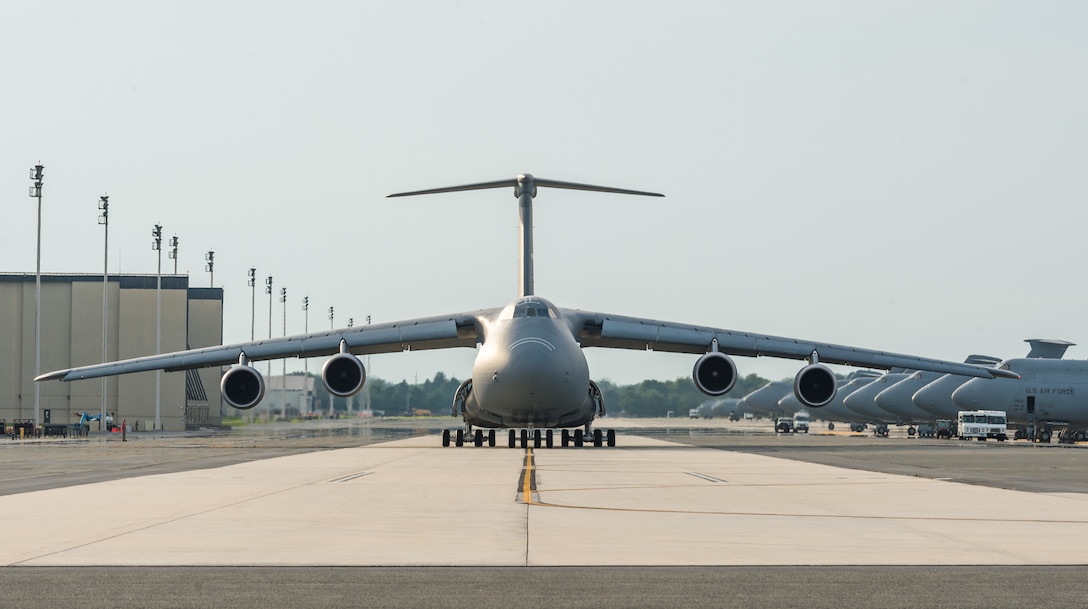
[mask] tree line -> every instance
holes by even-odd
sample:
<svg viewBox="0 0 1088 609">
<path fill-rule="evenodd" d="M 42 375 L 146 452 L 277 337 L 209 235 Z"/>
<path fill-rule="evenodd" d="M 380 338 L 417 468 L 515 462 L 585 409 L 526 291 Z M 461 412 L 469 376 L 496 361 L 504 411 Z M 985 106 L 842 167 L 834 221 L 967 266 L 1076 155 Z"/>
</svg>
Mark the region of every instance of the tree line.
<svg viewBox="0 0 1088 609">
<path fill-rule="evenodd" d="M 353 412 L 363 410 L 369 394 L 370 410 L 383 412 L 388 416 L 405 416 L 420 411 L 428 411 L 435 415 L 447 415 L 451 413 L 454 394 L 462 381 L 438 371 L 434 377 L 417 384 L 410 384 L 406 381 L 392 383 L 379 378 L 368 378 L 366 388 L 353 398 L 334 398 L 328 394 L 319 377 L 314 382 L 314 410 L 327 413 L 330 398 L 336 413 L 346 413 L 351 399 Z M 618 385 L 606 379 L 597 383 L 603 395 L 607 414 L 614 416 L 647 417 L 665 417 L 671 412 L 676 416 L 687 416 L 688 411 L 712 399 L 698 391 L 690 377 L 681 377 L 670 381 L 646 380 L 636 384 Z M 754 373 L 738 379 L 728 396 L 741 397 L 766 384 L 767 380 Z"/>
</svg>

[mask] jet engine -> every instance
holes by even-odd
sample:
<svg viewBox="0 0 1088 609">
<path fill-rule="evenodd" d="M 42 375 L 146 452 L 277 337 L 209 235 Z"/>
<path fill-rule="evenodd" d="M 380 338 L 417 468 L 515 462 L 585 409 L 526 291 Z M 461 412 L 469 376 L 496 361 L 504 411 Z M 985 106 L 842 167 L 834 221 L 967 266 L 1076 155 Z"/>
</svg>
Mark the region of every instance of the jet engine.
<svg viewBox="0 0 1088 609">
<path fill-rule="evenodd" d="M 805 406 L 812 408 L 820 408 L 831 402 L 836 395 L 837 380 L 834 374 L 828 367 L 815 363 L 807 366 L 798 372 L 794 380 L 794 392 L 799 401 Z"/>
<path fill-rule="evenodd" d="M 357 357 L 349 353 L 341 352 L 327 360 L 322 369 L 322 378 L 325 386 L 329 393 L 337 397 L 347 397 L 357 394 L 362 388 L 366 379 L 365 367 Z"/>
<path fill-rule="evenodd" d="M 234 408 L 246 410 L 254 407 L 261 401 L 265 392 L 265 386 L 262 375 L 253 368 L 247 365 L 238 365 L 230 368 L 221 378 L 221 392 L 225 401 Z"/>
<path fill-rule="evenodd" d="M 701 392 L 709 396 L 719 396 L 725 394 L 734 386 L 737 376 L 736 366 L 730 357 L 717 351 L 711 351 L 701 356 L 697 361 L 693 370 L 693 379 L 696 386 Z"/>
</svg>

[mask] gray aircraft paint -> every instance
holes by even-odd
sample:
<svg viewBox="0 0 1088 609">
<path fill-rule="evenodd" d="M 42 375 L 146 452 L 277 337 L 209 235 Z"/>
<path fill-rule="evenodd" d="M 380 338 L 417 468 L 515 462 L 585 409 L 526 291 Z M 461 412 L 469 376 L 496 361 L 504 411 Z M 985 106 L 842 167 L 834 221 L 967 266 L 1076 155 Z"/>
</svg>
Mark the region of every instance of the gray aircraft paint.
<svg viewBox="0 0 1088 609">
<path fill-rule="evenodd" d="M 896 423 L 898 419 L 876 405 L 875 398 L 879 393 L 893 384 L 908 377 L 910 373 L 896 372 L 882 375 L 865 386 L 860 388 L 844 399 L 843 403 L 846 408 L 861 415 L 866 422 L 883 423 Z"/>
<path fill-rule="evenodd" d="M 729 417 L 730 415 L 740 417 L 746 412 L 739 404 L 740 398 L 725 398 L 706 402 L 698 406 L 697 410 L 700 417 L 704 418 Z"/>
<path fill-rule="evenodd" d="M 880 392 L 875 398 L 876 405 L 893 416 L 909 422 L 932 421 L 937 417 L 933 414 L 916 406 L 912 400 L 912 396 L 925 386 L 941 377 L 940 373 L 925 371 L 916 371 Z"/>
<path fill-rule="evenodd" d="M 780 398 L 779 407 L 789 412 L 795 412 L 801 409 L 806 409 L 814 420 L 822 420 L 830 422 L 840 422 L 852 424 L 865 422 L 858 414 L 846 408 L 843 404 L 843 400 L 854 392 L 872 382 L 881 374 L 870 370 L 857 370 L 852 372 L 839 382 L 838 390 L 834 399 L 828 405 L 818 408 L 811 408 L 803 406 L 791 392 Z"/>
<path fill-rule="evenodd" d="M 1036 424 L 1067 425 L 1078 430 L 1088 426 L 1088 361 L 1020 358 L 1007 360 L 1000 365 L 1005 368 L 1021 375 L 1020 379 L 1002 379 L 992 387 L 976 384 L 968 380 L 951 395 L 957 407 L 962 410 L 972 410 L 981 409 L 1006 411 L 1010 422 L 1021 424 L 1029 423 L 1026 411 L 1027 397 L 1035 397 Z"/>
<path fill-rule="evenodd" d="M 864 385 L 872 381 L 872 377 L 863 379 L 841 379 L 835 398 L 828 404 L 819 408 L 805 408 L 791 391 L 779 399 L 779 407 L 788 412 L 795 412 L 799 410 L 807 410 L 813 419 L 835 422 L 859 422 L 860 418 L 854 413 L 845 409 L 843 405 L 843 399 Z"/>
<path fill-rule="evenodd" d="M 740 401 L 741 406 L 751 412 L 764 416 L 776 416 L 788 414 L 793 414 L 797 410 L 785 411 L 778 404 L 782 396 L 793 391 L 793 379 L 785 379 L 784 380 L 772 381 L 744 396 Z"/>
<path fill-rule="evenodd" d="M 260 385 L 263 396 L 263 381 L 251 364 L 257 361 L 290 357 L 334 356 L 329 361 L 359 369 L 347 378 L 362 379 L 342 391 L 356 392 L 366 377 L 355 355 L 460 347 L 479 348 L 470 382 L 458 389 L 455 405 L 460 398 L 466 426 L 505 427 L 588 426 L 598 413 L 583 348 L 598 347 L 661 351 L 702 355 L 697 364 L 714 361 L 707 378 L 719 379 L 723 360 L 736 370 L 728 356 L 769 356 L 808 361 L 805 372 L 829 363 L 887 369 L 896 367 L 922 369 L 987 378 L 1008 373 L 973 365 L 810 341 L 634 317 L 559 308 L 536 296 L 533 278 L 532 203 L 539 187 L 585 190 L 661 197 L 656 193 L 549 180 L 523 174 L 511 179 L 393 194 L 399 196 L 511 187 L 519 207 L 519 244 L 518 299 L 503 307 L 204 348 L 60 370 L 40 375 L 35 381 L 55 379 L 70 381 L 154 370 L 170 371 L 237 364 L 223 376 L 237 378 L 249 408 L 256 403 L 251 385 Z M 545 318 L 520 311 L 546 310 Z"/>
<path fill-rule="evenodd" d="M 912 397 L 913 404 L 919 408 L 934 415 L 938 418 L 955 419 L 962 408 L 953 401 L 953 393 L 971 379 L 953 374 L 945 374 L 918 390 Z M 1067 341 L 1052 339 L 1025 339 L 1030 346 L 1027 359 L 1042 360 L 1061 360 L 1068 347 L 1075 344 Z M 981 355 L 971 355 L 966 361 L 983 365 L 997 365 L 995 357 Z"/>
<path fill-rule="evenodd" d="M 953 402 L 952 397 L 953 392 L 966 382 L 969 378 L 957 375 L 945 374 L 918 390 L 912 397 L 912 401 L 918 408 L 933 415 L 937 418 L 948 419 L 956 419 L 960 408 Z"/>
<path fill-rule="evenodd" d="M 938 416 L 918 406 L 913 400 L 913 396 L 928 384 L 938 380 L 943 374 L 927 371 L 915 371 L 914 373 L 878 394 L 875 399 L 877 406 L 906 421 L 934 421 Z M 1034 357 L 1053 356 L 1056 352 L 1059 358 L 1065 347 L 1060 348 L 1060 352 L 1054 349 L 1051 344 L 1059 341 L 1049 341 L 1029 340 L 1033 345 Z M 969 355 L 964 362 L 987 365 L 996 365 L 1000 363 L 1000 358 L 981 355 Z"/>
</svg>

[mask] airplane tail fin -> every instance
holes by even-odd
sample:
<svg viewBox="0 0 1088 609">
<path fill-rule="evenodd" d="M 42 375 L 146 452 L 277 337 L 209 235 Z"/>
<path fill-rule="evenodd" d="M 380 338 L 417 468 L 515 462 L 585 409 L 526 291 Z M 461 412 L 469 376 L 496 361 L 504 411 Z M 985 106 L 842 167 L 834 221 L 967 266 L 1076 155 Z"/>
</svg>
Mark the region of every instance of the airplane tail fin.
<svg viewBox="0 0 1088 609">
<path fill-rule="evenodd" d="M 519 269 L 519 297 L 534 295 L 532 241 L 532 202 L 536 195 L 538 187 L 544 187 L 646 196 L 663 197 L 663 194 L 650 192 L 537 178 L 529 174 L 521 174 L 513 179 L 509 179 L 430 189 L 390 194 L 387 198 L 463 191 L 513 187 L 514 196 L 519 200 L 519 230 L 520 234 Z"/>
<path fill-rule="evenodd" d="M 1067 349 L 1076 344 L 1064 340 L 1048 339 L 1028 339 L 1024 342 L 1028 342 L 1031 348 L 1027 358 L 1040 358 L 1061 359 L 1064 355 Z"/>
<path fill-rule="evenodd" d="M 998 365 L 1003 359 L 991 356 L 976 354 L 972 354 L 965 359 L 965 363 L 980 365 L 990 367 Z"/>
</svg>

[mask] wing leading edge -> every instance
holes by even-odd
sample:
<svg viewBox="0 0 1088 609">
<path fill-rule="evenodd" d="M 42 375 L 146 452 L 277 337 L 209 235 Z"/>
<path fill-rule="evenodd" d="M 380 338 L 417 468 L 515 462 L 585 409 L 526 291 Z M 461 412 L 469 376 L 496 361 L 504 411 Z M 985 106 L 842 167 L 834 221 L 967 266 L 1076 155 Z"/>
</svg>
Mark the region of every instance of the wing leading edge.
<svg viewBox="0 0 1088 609">
<path fill-rule="evenodd" d="M 473 347 L 482 339 L 484 326 L 500 309 L 488 309 L 475 312 L 410 320 L 305 334 L 301 335 L 195 349 L 59 370 L 40 375 L 34 381 L 55 380 L 70 381 L 157 370 L 172 371 L 236 364 L 244 353 L 249 362 L 294 357 L 317 357 L 339 353 L 341 340 L 345 341 L 350 352 L 357 355 L 458 347 Z"/>
<path fill-rule="evenodd" d="M 929 371 L 984 378 L 1005 377 L 1018 378 L 1016 374 L 1008 371 L 976 365 L 832 344 L 639 318 L 573 310 L 564 310 L 563 314 L 583 347 L 599 347 L 701 354 L 707 352 L 713 341 L 717 341 L 718 351 L 729 355 L 754 357 L 767 356 L 802 360 L 807 359 L 815 352 L 820 363 L 840 364 L 883 369 L 900 368 Z"/>
</svg>

